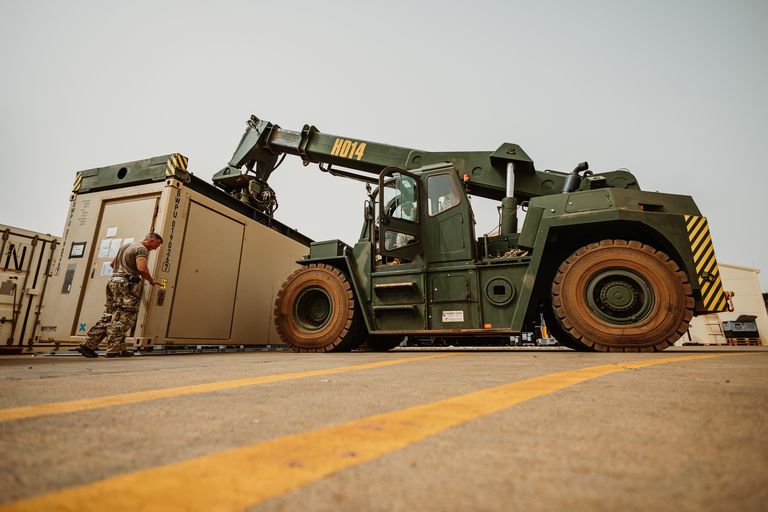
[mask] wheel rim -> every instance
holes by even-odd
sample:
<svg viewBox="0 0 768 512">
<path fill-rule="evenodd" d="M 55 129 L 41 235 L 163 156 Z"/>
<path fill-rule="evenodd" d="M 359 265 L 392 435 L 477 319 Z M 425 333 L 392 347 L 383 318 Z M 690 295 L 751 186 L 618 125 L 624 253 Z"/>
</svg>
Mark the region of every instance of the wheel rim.
<svg viewBox="0 0 768 512">
<path fill-rule="evenodd" d="M 611 269 L 600 272 L 591 278 L 586 289 L 586 301 L 591 311 L 601 319 L 612 324 L 628 325 L 643 320 L 652 310 L 655 302 L 655 298 L 652 288 L 646 279 L 636 273 L 619 269 Z"/>
<path fill-rule="evenodd" d="M 311 331 L 316 331 L 322 329 L 329 321 L 332 317 L 333 309 L 333 304 L 331 298 L 326 291 L 318 287 L 314 287 L 303 290 L 295 303 L 294 312 L 294 316 L 296 323 L 304 329 Z"/>
</svg>

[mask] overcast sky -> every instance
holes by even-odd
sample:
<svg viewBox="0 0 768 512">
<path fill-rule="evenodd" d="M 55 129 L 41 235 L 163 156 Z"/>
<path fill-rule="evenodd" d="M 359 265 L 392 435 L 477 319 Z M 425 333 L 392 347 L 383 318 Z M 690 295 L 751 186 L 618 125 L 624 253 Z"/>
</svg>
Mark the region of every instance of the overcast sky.
<svg viewBox="0 0 768 512">
<path fill-rule="evenodd" d="M 628 167 L 644 189 L 691 195 L 709 219 L 719 261 L 761 269 L 762 288 L 768 291 L 768 157 L 768 1 L 542 1 L 326 2 L 16 1 L 0 0 L 0 141 L 0 223 L 61 235 L 75 171 L 177 152 L 187 155 L 194 173 L 205 180 L 228 163 L 251 113 L 294 131 L 309 122 L 324 132 L 427 150 L 493 150 L 502 142 L 520 143 L 539 168 L 568 171 L 585 159 L 596 172 Z M 275 217 L 315 239 L 340 238 L 351 244 L 358 237 L 365 194 L 362 184 L 321 174 L 291 156 L 271 179 L 281 205 Z M 480 214 L 478 233 L 494 228 L 494 213 Z"/>
</svg>

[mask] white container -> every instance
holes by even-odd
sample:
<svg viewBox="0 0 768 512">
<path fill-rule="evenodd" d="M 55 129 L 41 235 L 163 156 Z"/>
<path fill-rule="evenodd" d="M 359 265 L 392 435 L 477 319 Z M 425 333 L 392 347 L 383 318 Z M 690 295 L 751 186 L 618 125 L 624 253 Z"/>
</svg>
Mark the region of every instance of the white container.
<svg viewBox="0 0 768 512">
<path fill-rule="evenodd" d="M 19 351 L 21 347 L 31 348 L 38 333 L 41 305 L 47 289 L 48 269 L 59 239 L 54 236 L 4 225 L 0 226 L 0 352 Z"/>
</svg>

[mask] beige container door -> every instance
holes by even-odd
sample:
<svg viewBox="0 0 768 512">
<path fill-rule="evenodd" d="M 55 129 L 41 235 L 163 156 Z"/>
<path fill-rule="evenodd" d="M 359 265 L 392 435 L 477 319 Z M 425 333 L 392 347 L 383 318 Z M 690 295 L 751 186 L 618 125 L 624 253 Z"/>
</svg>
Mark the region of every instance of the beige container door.
<svg viewBox="0 0 768 512">
<path fill-rule="evenodd" d="M 717 314 L 707 314 L 704 318 L 708 338 L 707 341 L 708 344 L 725 344 L 727 341 L 725 337 L 720 318 Z"/>
<path fill-rule="evenodd" d="M 191 202 L 178 270 L 170 320 L 167 334 L 168 338 L 228 340 L 231 335 L 245 225 L 196 203 Z"/>
<path fill-rule="evenodd" d="M 123 199 L 104 202 L 99 224 L 89 251 L 90 264 L 82 294 L 76 322 L 73 326 L 72 336 L 84 336 L 89 328 L 100 318 L 104 309 L 106 284 L 109 278 L 109 269 L 104 266 L 110 262 L 119 247 L 128 239 L 141 240 L 153 228 L 159 196 L 154 195 L 137 198 Z M 153 254 L 149 257 L 151 263 Z"/>
</svg>

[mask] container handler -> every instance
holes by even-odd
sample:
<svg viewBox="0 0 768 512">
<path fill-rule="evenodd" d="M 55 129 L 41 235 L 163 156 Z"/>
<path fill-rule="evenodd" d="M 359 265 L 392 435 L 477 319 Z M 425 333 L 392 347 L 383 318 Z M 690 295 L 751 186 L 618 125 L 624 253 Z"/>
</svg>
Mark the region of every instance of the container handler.
<svg viewBox="0 0 768 512">
<path fill-rule="evenodd" d="M 548 329 L 561 344 L 577 350 L 622 351 L 660 351 L 671 345 L 684 334 L 693 315 L 724 311 L 727 307 L 707 222 L 691 197 L 640 190 L 636 177 L 625 169 L 594 174 L 584 161 L 569 173 L 536 170 L 530 157 L 517 144 L 505 143 L 490 152 L 431 152 L 322 133 L 311 124 L 293 132 L 253 116 L 228 166 L 213 176 L 214 184 L 271 216 L 277 207 L 276 194 L 267 183 L 271 174 L 288 154 L 300 156 L 305 166 L 315 162 L 323 172 L 367 182 L 368 197 L 364 206 L 364 222 L 359 241 L 352 247 L 338 240 L 311 243 L 310 253 L 298 263 L 302 266 L 284 282 L 275 301 L 274 320 L 283 342 L 299 352 L 348 351 L 364 343 L 372 350 L 387 350 L 399 345 L 406 336 L 496 340 L 530 330 L 543 314 Z M 471 195 L 501 201 L 498 234 L 476 236 Z M 518 207 L 527 211 L 522 229 L 518 230 Z"/>
</svg>

